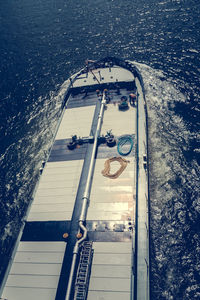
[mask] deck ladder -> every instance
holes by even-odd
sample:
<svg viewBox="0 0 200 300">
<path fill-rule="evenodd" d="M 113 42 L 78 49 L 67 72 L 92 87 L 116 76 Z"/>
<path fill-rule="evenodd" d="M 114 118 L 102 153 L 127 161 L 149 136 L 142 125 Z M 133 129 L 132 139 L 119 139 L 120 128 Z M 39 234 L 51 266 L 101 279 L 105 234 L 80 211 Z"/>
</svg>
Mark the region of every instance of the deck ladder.
<svg viewBox="0 0 200 300">
<path fill-rule="evenodd" d="M 85 241 L 82 246 L 81 252 L 80 255 L 80 259 L 77 274 L 75 285 L 75 289 L 74 300 L 86 300 L 88 289 L 89 284 L 89 280 L 91 269 L 92 259 L 93 255 L 92 242 L 86 241 Z"/>
</svg>

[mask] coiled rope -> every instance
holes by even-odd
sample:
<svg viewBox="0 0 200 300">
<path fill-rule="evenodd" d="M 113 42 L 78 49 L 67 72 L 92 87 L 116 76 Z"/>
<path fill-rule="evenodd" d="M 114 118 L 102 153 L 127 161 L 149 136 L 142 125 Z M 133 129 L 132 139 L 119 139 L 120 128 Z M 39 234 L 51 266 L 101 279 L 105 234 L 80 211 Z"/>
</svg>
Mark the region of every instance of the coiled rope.
<svg viewBox="0 0 200 300">
<path fill-rule="evenodd" d="M 123 156 L 129 155 L 132 150 L 133 146 L 133 140 L 131 136 L 129 135 L 125 135 L 127 136 L 123 136 L 119 138 L 117 148 L 119 154 Z M 124 151 L 123 148 L 125 149 L 126 147 L 123 146 L 127 146 L 125 145 L 129 145 L 129 146 L 128 150 Z"/>
<path fill-rule="evenodd" d="M 126 167 L 127 165 L 130 161 L 127 160 L 123 158 L 119 157 L 112 157 L 114 158 L 107 159 L 104 164 L 104 170 L 101 171 L 103 172 L 101 172 L 103 176 L 113 179 L 115 179 L 119 177 Z M 120 167 L 118 171 L 112 174 L 110 174 L 110 164 L 115 161 L 119 162 L 121 166 Z"/>
</svg>

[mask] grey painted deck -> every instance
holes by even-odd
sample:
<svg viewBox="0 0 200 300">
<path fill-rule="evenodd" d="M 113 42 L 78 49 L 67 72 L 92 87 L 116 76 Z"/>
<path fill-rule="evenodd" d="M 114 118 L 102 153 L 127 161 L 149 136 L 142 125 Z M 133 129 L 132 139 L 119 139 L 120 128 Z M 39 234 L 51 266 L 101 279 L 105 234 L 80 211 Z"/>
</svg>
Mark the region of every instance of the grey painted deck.
<svg viewBox="0 0 200 300">
<path fill-rule="evenodd" d="M 109 70 L 109 68 L 99 69 L 93 71 L 93 74 L 89 72 L 87 78 L 85 75 L 81 75 L 76 81 L 74 84 L 74 87 L 85 86 L 90 85 L 94 85 L 98 83 L 99 82 L 95 79 L 97 78 L 102 83 L 115 83 L 116 81 L 121 82 L 127 81 L 132 81 L 133 79 L 133 74 L 129 71 L 125 69 L 115 66 Z M 100 77 L 99 72 L 100 70 L 101 75 Z M 95 74 L 96 78 L 94 76 Z M 101 81 L 100 79 L 101 77 Z"/>
</svg>

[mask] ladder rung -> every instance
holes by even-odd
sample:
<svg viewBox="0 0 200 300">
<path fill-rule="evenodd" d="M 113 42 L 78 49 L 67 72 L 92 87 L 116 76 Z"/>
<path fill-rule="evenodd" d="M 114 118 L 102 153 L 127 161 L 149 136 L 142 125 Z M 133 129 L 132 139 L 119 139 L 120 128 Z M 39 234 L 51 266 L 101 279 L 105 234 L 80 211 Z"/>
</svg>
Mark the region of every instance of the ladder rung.
<svg viewBox="0 0 200 300">
<path fill-rule="evenodd" d="M 75 283 L 75 289 L 74 300 L 86 300 L 86 297 L 88 289 L 89 276 L 90 272 L 89 272 L 91 265 L 93 251 L 92 248 L 92 242 L 88 242 L 88 241 L 83 243 L 80 255 L 79 265 L 78 268 L 77 275 Z"/>
</svg>

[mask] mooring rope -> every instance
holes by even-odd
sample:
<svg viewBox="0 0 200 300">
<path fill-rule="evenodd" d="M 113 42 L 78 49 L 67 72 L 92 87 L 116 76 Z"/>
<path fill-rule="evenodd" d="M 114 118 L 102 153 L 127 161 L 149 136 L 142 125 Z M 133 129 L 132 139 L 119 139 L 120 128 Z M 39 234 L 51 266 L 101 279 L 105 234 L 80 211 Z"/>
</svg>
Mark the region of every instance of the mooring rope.
<svg viewBox="0 0 200 300">
<path fill-rule="evenodd" d="M 123 136 L 118 139 L 118 143 L 117 148 L 119 154 L 123 156 L 129 155 L 132 150 L 133 146 L 133 140 L 131 136 L 129 135 L 125 135 L 127 136 Z M 127 150 L 126 146 L 129 145 L 129 147 Z M 126 148 L 126 152 L 125 150 Z"/>
<path fill-rule="evenodd" d="M 104 170 L 101 171 L 102 175 L 109 178 L 114 179 L 118 178 L 125 169 L 127 165 L 130 161 L 127 160 L 121 157 L 113 157 L 111 158 L 106 160 L 104 164 Z M 110 174 L 110 164 L 115 161 L 119 162 L 121 166 L 120 166 L 119 170 L 112 174 Z"/>
</svg>

